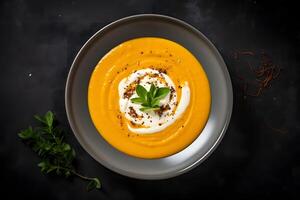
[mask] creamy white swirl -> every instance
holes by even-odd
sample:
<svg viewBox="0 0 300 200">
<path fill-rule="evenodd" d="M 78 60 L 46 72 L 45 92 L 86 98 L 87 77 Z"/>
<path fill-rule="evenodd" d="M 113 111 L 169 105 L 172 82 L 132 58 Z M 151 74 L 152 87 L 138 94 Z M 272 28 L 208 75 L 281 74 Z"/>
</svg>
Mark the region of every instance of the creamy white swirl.
<svg viewBox="0 0 300 200">
<path fill-rule="evenodd" d="M 127 124 L 130 131 L 140 134 L 148 134 L 158 132 L 163 130 L 167 127 L 174 123 L 184 112 L 189 105 L 190 97 L 190 91 L 187 81 L 181 87 L 182 92 L 180 101 L 178 103 L 177 96 L 177 90 L 174 83 L 167 74 L 162 72 L 158 70 L 148 68 L 146 69 L 142 69 L 134 72 L 127 77 L 120 81 L 118 89 L 119 89 L 119 101 L 120 111 L 125 114 L 126 119 L 131 122 Z M 171 92 L 163 99 L 160 102 L 160 110 L 147 112 L 140 111 L 141 105 L 132 103 L 130 99 L 133 98 L 138 97 L 135 90 L 136 86 L 139 84 L 149 90 L 152 83 L 157 87 L 169 87 Z"/>
</svg>

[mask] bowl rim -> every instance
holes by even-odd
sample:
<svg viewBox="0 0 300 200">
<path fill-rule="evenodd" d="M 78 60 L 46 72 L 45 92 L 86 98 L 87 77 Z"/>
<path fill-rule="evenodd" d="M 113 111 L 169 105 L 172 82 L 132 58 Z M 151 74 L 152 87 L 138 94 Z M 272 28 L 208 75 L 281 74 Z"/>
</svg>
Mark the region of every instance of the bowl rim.
<svg viewBox="0 0 300 200">
<path fill-rule="evenodd" d="M 153 180 L 165 179 L 174 177 L 182 174 L 189 171 L 197 166 L 209 157 L 213 151 L 217 148 L 224 136 L 229 125 L 232 113 L 233 107 L 233 91 L 231 79 L 228 71 L 227 66 L 223 58 L 218 50 L 210 40 L 202 33 L 197 29 L 191 25 L 184 21 L 170 16 L 158 14 L 138 14 L 121 18 L 110 23 L 106 25 L 100 29 L 89 38 L 80 49 L 76 55 L 70 67 L 66 82 L 65 91 L 65 108 L 67 116 L 68 121 L 72 131 L 76 138 L 79 143 L 88 154 L 95 160 L 103 166 L 119 174 L 129 177 L 138 179 Z M 132 20 L 141 19 L 139 18 L 149 19 L 154 18 L 168 21 L 172 23 L 176 23 L 186 28 L 193 33 L 201 37 L 206 41 L 208 45 L 214 52 L 218 60 L 221 62 L 222 70 L 226 78 L 226 82 L 228 83 L 228 96 L 229 106 L 225 121 L 223 128 L 220 132 L 218 137 L 208 151 L 204 155 L 194 162 L 178 171 L 173 173 L 169 173 L 162 175 L 145 175 L 137 174 L 116 168 L 108 162 L 99 162 L 95 155 L 88 150 L 90 148 L 83 142 L 82 142 L 77 131 L 76 125 L 72 118 L 71 100 L 71 95 L 72 78 L 77 69 L 77 64 L 83 51 L 90 46 L 95 39 L 100 35 L 108 31 L 114 27 Z"/>
</svg>

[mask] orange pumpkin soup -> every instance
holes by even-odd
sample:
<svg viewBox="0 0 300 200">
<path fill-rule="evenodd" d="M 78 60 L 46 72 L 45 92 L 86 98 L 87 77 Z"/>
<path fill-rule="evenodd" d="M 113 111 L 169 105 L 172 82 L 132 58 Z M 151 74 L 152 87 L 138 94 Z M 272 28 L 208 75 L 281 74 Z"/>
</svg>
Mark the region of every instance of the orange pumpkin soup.
<svg viewBox="0 0 300 200">
<path fill-rule="evenodd" d="M 96 128 L 106 141 L 120 151 L 132 156 L 151 159 L 165 157 L 176 153 L 182 150 L 193 142 L 199 135 L 203 129 L 207 121 L 210 111 L 211 97 L 208 79 L 201 65 L 195 57 L 186 49 L 180 45 L 172 41 L 160 38 L 146 37 L 127 41 L 117 46 L 108 52 L 99 62 L 95 68 L 90 80 L 88 94 L 88 101 L 89 111 L 93 122 Z"/>
</svg>

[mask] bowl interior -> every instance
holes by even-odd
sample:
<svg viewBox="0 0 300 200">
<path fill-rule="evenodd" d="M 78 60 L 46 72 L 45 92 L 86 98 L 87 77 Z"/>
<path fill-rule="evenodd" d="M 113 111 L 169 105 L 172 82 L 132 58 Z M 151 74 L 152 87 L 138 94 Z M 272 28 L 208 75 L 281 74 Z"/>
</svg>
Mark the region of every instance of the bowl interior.
<svg viewBox="0 0 300 200">
<path fill-rule="evenodd" d="M 181 21 L 169 17 L 157 15 L 138 15 L 119 20 L 105 27 L 94 35 L 83 47 L 76 57 L 71 68 L 68 79 L 66 89 L 66 108 L 69 121 L 75 135 L 80 143 L 92 157 L 105 166 L 114 171 L 127 176 L 144 179 L 160 179 L 175 176 L 186 171 L 196 165 L 202 162 L 212 151 L 217 145 L 221 139 L 229 122 L 232 109 L 232 88 L 230 78 L 225 64 L 222 58 L 215 48 L 205 36 L 189 25 Z M 117 150 L 107 143 L 96 130 L 89 115 L 87 100 L 87 96 L 89 80 L 94 68 L 100 59 L 112 48 L 121 43 L 130 39 L 147 36 L 150 37 L 159 37 L 168 39 L 177 42 L 189 50 L 199 60 L 207 74 L 210 83 L 212 99 L 211 110 L 207 124 L 197 139 L 190 145 L 179 153 L 164 158 L 147 160 L 129 156 Z"/>
</svg>

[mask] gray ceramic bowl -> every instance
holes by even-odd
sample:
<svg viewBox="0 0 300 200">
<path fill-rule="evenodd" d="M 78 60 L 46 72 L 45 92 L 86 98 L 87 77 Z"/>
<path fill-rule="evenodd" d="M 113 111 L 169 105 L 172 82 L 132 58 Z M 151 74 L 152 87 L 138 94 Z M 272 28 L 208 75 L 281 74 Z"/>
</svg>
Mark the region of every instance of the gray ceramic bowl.
<svg viewBox="0 0 300 200">
<path fill-rule="evenodd" d="M 200 32 L 189 24 L 174 18 L 166 16 L 150 14 L 145 14 L 127 17 L 116 21 L 104 27 L 91 37 L 80 50 L 73 63 L 68 76 L 65 96 L 66 110 L 70 125 L 77 139 L 83 147 L 93 158 L 106 167 L 118 173 L 131 177 L 142 179 L 162 179 L 176 176 L 188 171 L 205 160 L 213 151 L 217 146 L 225 133 L 227 127 L 231 116 L 233 100 L 231 80 L 225 64 L 220 54 L 211 42 Z M 212 103 L 211 110 L 208 121 L 204 129 L 197 139 L 185 149 L 178 153 L 168 157 L 157 159 L 142 159 L 129 156 L 117 150 L 109 144 L 99 135 L 92 122 L 88 111 L 87 96 L 89 80 L 95 66 L 98 62 L 110 49 L 123 42 L 131 39 L 146 36 L 165 38 L 177 42 L 193 53 L 196 58 L 200 61 L 206 72 L 211 85 Z"/>
</svg>

